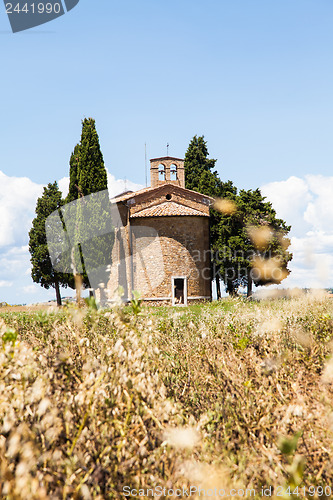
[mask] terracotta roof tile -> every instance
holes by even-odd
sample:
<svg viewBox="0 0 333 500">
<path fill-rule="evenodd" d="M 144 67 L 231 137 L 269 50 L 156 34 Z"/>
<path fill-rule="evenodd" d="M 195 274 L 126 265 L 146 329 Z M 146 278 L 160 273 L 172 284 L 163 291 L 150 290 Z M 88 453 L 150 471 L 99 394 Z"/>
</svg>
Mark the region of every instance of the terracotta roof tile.
<svg viewBox="0 0 333 500">
<path fill-rule="evenodd" d="M 133 214 L 130 218 L 141 217 L 146 217 L 169 216 L 208 216 L 208 214 L 192 208 L 173 202 L 168 201 L 161 204 L 149 207 Z"/>
</svg>

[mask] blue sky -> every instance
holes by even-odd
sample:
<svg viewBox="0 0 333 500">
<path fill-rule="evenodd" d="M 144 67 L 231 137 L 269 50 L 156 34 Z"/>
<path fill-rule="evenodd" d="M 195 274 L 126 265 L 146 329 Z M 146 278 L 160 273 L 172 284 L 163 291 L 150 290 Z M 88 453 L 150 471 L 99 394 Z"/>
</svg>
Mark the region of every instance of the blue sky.
<svg viewBox="0 0 333 500">
<path fill-rule="evenodd" d="M 261 183 L 280 179 L 291 173 L 298 175 L 317 172 L 330 175 L 333 152 L 332 131 L 333 109 L 333 68 L 332 59 L 333 37 L 333 3 L 329 0 L 280 0 L 274 3 L 263 0 L 216 0 L 138 1 L 81 0 L 76 8 L 60 18 L 38 28 L 13 35 L 3 7 L 0 16 L 2 85 L 0 166 L 9 175 L 27 175 L 36 182 L 44 183 L 67 174 L 69 156 L 80 135 L 80 121 L 85 116 L 93 116 L 96 120 L 107 167 L 117 178 L 125 173 L 135 182 L 144 182 L 144 145 L 146 141 L 149 156 L 155 157 L 165 153 L 165 145 L 169 141 L 171 154 L 182 157 L 193 134 L 205 134 L 211 156 L 218 159 L 217 167 L 223 179 L 231 178 L 239 187 L 255 187 Z"/>
<path fill-rule="evenodd" d="M 218 159 L 217 168 L 223 180 L 231 179 L 240 188 L 254 188 L 284 182 L 292 176 L 305 181 L 314 175 L 326 180 L 332 175 L 333 149 L 332 133 L 333 109 L 333 2 L 329 0 L 281 0 L 275 2 L 264 0 L 195 0 L 144 1 L 80 0 L 78 6 L 65 15 L 47 24 L 22 33 L 12 34 L 3 3 L 0 7 L 1 78 L 0 131 L 1 135 L 0 170 L 6 177 L 27 178 L 37 187 L 68 176 L 68 158 L 80 137 L 82 117 L 95 117 L 106 166 L 115 179 L 128 179 L 137 184 L 145 183 L 144 148 L 146 142 L 148 157 L 163 156 L 169 141 L 171 155 L 183 157 L 193 134 L 205 135 L 211 157 Z M 3 242 L 2 253 L 24 246 L 26 238 L 23 228 L 21 238 Z M 18 302 L 11 291 L 0 288 L 0 294 Z M 7 272 L 0 281 L 13 282 Z M 315 225 L 303 231 L 317 230 Z"/>
</svg>

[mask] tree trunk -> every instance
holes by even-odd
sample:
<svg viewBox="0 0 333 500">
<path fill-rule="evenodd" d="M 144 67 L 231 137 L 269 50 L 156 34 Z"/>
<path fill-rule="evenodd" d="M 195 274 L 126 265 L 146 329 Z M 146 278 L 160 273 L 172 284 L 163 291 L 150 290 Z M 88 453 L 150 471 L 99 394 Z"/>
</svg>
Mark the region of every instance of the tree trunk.
<svg viewBox="0 0 333 500">
<path fill-rule="evenodd" d="M 59 308 L 62 304 L 61 296 L 60 291 L 59 283 L 56 277 L 55 280 L 55 287 L 56 295 L 57 305 Z"/>
<path fill-rule="evenodd" d="M 82 280 L 82 276 L 79 274 L 74 274 L 74 278 L 76 294 L 76 301 L 79 308 L 81 305 L 81 298 Z"/>
<path fill-rule="evenodd" d="M 217 300 L 221 299 L 221 295 L 220 280 L 218 276 L 216 278 L 216 288 L 217 296 Z"/>
<path fill-rule="evenodd" d="M 232 280 L 228 280 L 226 290 L 228 294 L 232 297 L 236 297 L 237 295 L 237 289 L 236 289 Z"/>
<path fill-rule="evenodd" d="M 252 295 L 252 287 L 253 283 L 252 278 L 250 273 L 248 273 L 247 286 L 247 297 L 251 297 Z"/>
</svg>

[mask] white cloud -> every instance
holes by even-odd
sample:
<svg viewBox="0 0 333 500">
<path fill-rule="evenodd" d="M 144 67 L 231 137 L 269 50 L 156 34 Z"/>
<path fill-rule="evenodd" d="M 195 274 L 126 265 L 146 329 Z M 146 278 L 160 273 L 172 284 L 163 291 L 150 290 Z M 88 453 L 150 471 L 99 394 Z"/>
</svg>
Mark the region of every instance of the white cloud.
<svg viewBox="0 0 333 500">
<path fill-rule="evenodd" d="M 308 206 L 313 201 L 313 195 L 306 180 L 293 176 L 284 181 L 270 183 L 262 186 L 261 191 L 264 196 L 271 202 L 276 211 L 278 216 L 287 221 L 287 223 L 292 225 L 295 232 L 295 234 L 304 234 L 304 232 L 310 229 L 308 222 L 304 219 L 304 214 Z"/>
<path fill-rule="evenodd" d="M 132 181 L 120 179 L 116 179 L 114 175 L 107 170 L 108 187 L 110 198 L 112 198 L 120 194 L 125 191 L 135 191 L 143 188 L 143 185 L 137 184 L 132 182 Z M 62 191 L 63 197 L 67 196 L 69 187 L 69 177 L 64 177 L 58 181 L 58 185 L 60 190 Z"/>
<path fill-rule="evenodd" d="M 135 191 L 140 189 L 144 187 L 142 186 L 144 185 L 136 184 L 128 180 L 118 179 L 116 179 L 114 175 L 113 175 L 109 172 L 107 172 L 108 178 L 108 187 L 110 198 L 112 198 L 120 194 L 125 191 Z"/>
<path fill-rule="evenodd" d="M 293 259 L 289 266 L 292 272 L 286 280 L 282 282 L 282 286 L 287 287 L 297 286 L 304 287 L 333 287 L 333 177 L 325 177 L 321 175 L 307 175 L 304 179 L 291 177 L 285 181 L 271 183 L 261 187 L 261 191 L 272 204 L 279 216 L 292 226 L 291 233 L 291 245 L 290 250 L 293 254 Z"/>
<path fill-rule="evenodd" d="M 39 291 L 40 287 L 36 284 L 31 284 L 33 285 L 29 285 L 22 287 L 23 292 L 26 294 L 37 294 Z"/>
<path fill-rule="evenodd" d="M 60 190 L 62 193 L 63 198 L 67 196 L 69 189 L 69 177 L 64 177 L 58 181 L 58 186 Z"/>
<path fill-rule="evenodd" d="M 4 288 L 13 286 L 13 282 L 2 280 L 0 280 L 0 288 Z"/>
<path fill-rule="evenodd" d="M 26 270 L 30 263 L 30 255 L 28 250 L 28 246 L 25 245 L 20 247 L 15 247 L 15 246 L 4 249 L 0 252 L 0 276 L 1 280 L 11 281 L 14 279 L 18 279 L 24 275 L 26 275 Z"/>
<path fill-rule="evenodd" d="M 333 223 L 333 177 L 327 177 L 310 175 L 306 177 L 310 189 L 314 195 L 314 199 L 308 205 L 304 215 L 305 221 L 315 227 L 319 231 L 326 232 L 329 226 L 332 227 Z"/>
<path fill-rule="evenodd" d="M 9 177 L 0 171 L 0 183 L 1 187 L 0 200 L 0 211 L 1 215 L 0 222 L 0 247 L 11 245 L 18 245 L 26 241 L 26 234 L 28 233 L 34 213 L 36 201 L 37 197 L 41 195 L 43 189 L 41 185 L 35 183 L 26 177 Z"/>
<path fill-rule="evenodd" d="M 1 295 L 0 299 L 12 303 L 18 303 L 27 302 L 24 295 L 39 294 L 38 300 L 48 300 L 54 296 L 54 290 L 47 291 L 36 284 L 32 284 L 30 258 L 28 243 L 28 234 L 34 217 L 37 198 L 43 194 L 43 186 L 26 177 L 10 177 L 0 171 L 0 211 L 1 215 L 0 222 L 0 281 Z M 108 185 L 111 198 L 125 190 L 137 190 L 143 186 L 131 182 L 118 179 L 108 172 Z M 59 188 L 66 197 L 69 184 L 69 177 L 64 177 L 58 181 Z M 70 290 L 65 293 L 70 294 Z"/>
</svg>

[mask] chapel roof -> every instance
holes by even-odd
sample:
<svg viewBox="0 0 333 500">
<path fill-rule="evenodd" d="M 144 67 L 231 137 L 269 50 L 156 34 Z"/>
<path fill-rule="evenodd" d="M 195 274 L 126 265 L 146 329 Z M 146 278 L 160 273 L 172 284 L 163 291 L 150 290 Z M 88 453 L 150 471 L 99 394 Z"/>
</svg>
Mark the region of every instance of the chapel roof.
<svg viewBox="0 0 333 500">
<path fill-rule="evenodd" d="M 209 215 L 195 209 L 175 202 L 168 201 L 163 203 L 146 208 L 135 213 L 130 218 L 145 217 L 149 217 L 172 216 L 207 216 Z"/>
<path fill-rule="evenodd" d="M 166 188 L 164 187 L 168 186 L 175 188 L 184 192 L 185 195 L 186 193 L 191 194 L 198 196 L 201 196 L 209 201 L 214 202 L 214 198 L 196 191 L 185 188 L 179 186 L 175 186 L 172 182 L 169 183 L 165 183 L 158 186 L 152 187 L 147 187 L 137 191 L 133 192 L 123 193 L 115 197 L 111 201 L 116 203 L 123 202 L 141 195 L 148 194 L 156 190 L 156 191 L 161 190 Z"/>
</svg>

